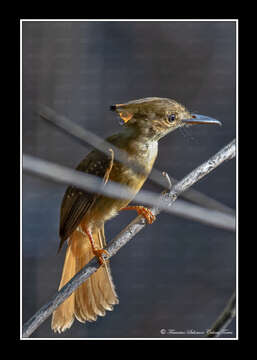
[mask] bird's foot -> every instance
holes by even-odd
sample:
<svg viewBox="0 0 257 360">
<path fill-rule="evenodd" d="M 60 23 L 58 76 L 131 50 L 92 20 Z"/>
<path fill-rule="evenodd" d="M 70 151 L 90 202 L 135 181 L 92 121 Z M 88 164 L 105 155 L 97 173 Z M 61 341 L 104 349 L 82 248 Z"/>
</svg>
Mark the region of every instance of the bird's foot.
<svg viewBox="0 0 257 360">
<path fill-rule="evenodd" d="M 100 265 L 104 264 L 105 260 L 103 256 L 103 254 L 107 256 L 108 258 L 109 256 L 109 254 L 107 250 L 103 249 L 93 249 L 93 252 L 94 254 L 97 258 L 100 264 Z"/>
<path fill-rule="evenodd" d="M 138 214 L 138 215 L 142 215 L 148 223 L 148 224 L 152 224 L 155 221 L 156 217 L 151 211 L 151 210 L 143 206 L 129 206 L 121 209 L 122 210 L 136 210 Z"/>
</svg>

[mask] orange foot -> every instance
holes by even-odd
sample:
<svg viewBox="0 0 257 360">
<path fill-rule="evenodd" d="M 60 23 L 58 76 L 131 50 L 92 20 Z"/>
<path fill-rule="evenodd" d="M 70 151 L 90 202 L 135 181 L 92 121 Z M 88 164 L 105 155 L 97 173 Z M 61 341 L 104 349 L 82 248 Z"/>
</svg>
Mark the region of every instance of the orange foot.
<svg viewBox="0 0 257 360">
<path fill-rule="evenodd" d="M 151 211 L 147 208 L 143 206 L 130 206 L 120 209 L 123 210 L 136 210 L 138 214 L 138 215 L 142 215 L 146 220 L 149 223 L 147 224 L 152 224 L 155 220 L 156 218 Z"/>
<path fill-rule="evenodd" d="M 104 264 L 105 260 L 103 257 L 103 253 L 104 254 L 108 257 L 109 257 L 109 253 L 104 249 L 93 249 L 93 252 L 94 254 L 97 258 L 100 264 L 100 265 Z"/>
<path fill-rule="evenodd" d="M 93 253 L 97 258 L 100 264 L 100 265 L 104 264 L 105 260 L 103 257 L 103 253 L 104 254 L 109 257 L 109 253 L 104 249 L 96 249 L 95 245 L 94 240 L 90 231 L 85 227 L 84 226 L 84 230 L 88 236 L 89 239 L 91 244 Z"/>
</svg>

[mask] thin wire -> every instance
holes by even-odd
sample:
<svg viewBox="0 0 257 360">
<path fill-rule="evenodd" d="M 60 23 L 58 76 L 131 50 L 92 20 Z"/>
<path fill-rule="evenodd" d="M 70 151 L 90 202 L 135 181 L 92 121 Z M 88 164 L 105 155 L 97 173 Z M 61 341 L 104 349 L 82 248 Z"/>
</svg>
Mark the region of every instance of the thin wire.
<svg viewBox="0 0 257 360">
<path fill-rule="evenodd" d="M 181 200 L 175 203 L 171 206 L 165 203 L 160 201 L 160 196 L 150 191 L 142 190 L 134 197 L 134 195 L 130 188 L 109 180 L 107 184 L 104 184 L 101 178 L 75 170 L 69 168 L 58 164 L 25 154 L 23 156 L 23 170 L 30 173 L 49 180 L 69 185 L 73 185 L 79 188 L 90 192 L 102 194 L 112 198 L 133 199 L 133 202 L 138 202 L 150 206 L 155 206 L 168 213 L 202 222 L 214 226 L 228 230 L 235 231 L 235 216 L 218 211 L 201 207 Z M 166 188 L 167 186 L 167 178 L 166 180 Z"/>
</svg>

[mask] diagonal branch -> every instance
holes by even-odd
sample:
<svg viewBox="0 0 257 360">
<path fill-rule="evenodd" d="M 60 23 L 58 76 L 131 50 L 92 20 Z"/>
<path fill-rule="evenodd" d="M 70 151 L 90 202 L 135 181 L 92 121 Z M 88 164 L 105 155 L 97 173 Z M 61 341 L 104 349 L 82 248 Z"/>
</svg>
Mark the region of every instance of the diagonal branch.
<svg viewBox="0 0 257 360">
<path fill-rule="evenodd" d="M 225 308 L 211 327 L 207 332 L 206 337 L 219 337 L 224 333 L 225 333 L 226 329 L 232 321 L 234 318 L 236 314 L 236 296 L 235 292 L 234 292 Z"/>
<path fill-rule="evenodd" d="M 30 336 L 51 314 L 56 308 L 70 296 L 72 292 L 95 272 L 100 266 L 95 256 L 89 263 L 66 284 L 60 291 L 56 292 L 50 301 L 46 304 L 30 319 L 23 325 L 23 337 L 25 338 Z M 234 158 L 236 151 L 235 140 L 234 140 L 204 163 L 191 172 L 174 186 L 172 187 L 171 191 L 161 196 L 160 203 L 165 203 L 170 207 L 180 194 L 216 168 L 225 161 Z M 138 216 L 107 245 L 106 249 L 111 257 L 114 255 L 146 225 L 144 218 Z M 155 207 L 151 209 L 154 215 L 160 214 L 160 208 Z"/>
</svg>

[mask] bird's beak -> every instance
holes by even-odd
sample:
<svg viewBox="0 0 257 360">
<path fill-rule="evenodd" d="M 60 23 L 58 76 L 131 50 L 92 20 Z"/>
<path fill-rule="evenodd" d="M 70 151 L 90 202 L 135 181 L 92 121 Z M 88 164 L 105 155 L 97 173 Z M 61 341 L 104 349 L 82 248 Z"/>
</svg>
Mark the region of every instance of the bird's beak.
<svg viewBox="0 0 257 360">
<path fill-rule="evenodd" d="M 204 115 L 196 114 L 191 114 L 191 117 L 186 119 L 182 119 L 182 123 L 183 122 L 186 124 L 216 124 L 221 126 L 222 124 L 220 121 L 210 117 Z"/>
</svg>

